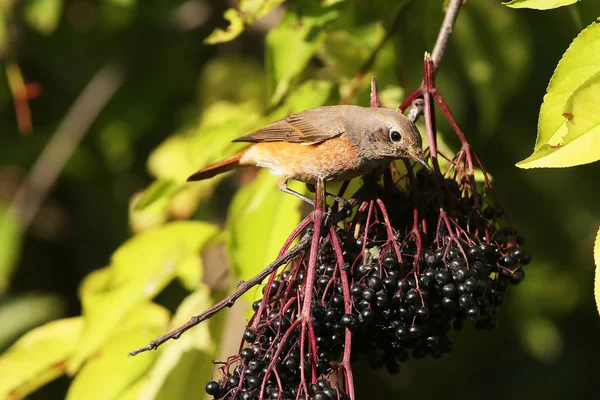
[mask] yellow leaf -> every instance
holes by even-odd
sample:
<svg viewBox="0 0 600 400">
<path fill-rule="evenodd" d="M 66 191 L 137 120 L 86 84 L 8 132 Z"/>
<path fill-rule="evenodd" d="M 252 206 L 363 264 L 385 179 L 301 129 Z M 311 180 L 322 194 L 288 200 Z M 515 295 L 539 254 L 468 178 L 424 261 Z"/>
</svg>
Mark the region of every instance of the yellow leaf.
<svg viewBox="0 0 600 400">
<path fill-rule="evenodd" d="M 28 332 L 7 350 L 0 358 L 0 399 L 17 399 L 25 396 L 65 373 L 66 361 L 74 352 L 83 328 L 83 317 L 63 319 L 45 324 Z"/>
<path fill-rule="evenodd" d="M 595 274 L 595 281 L 594 292 L 597 308 L 600 315 L 600 228 L 596 237 L 594 249 L 594 258 L 596 267 Z"/>
<path fill-rule="evenodd" d="M 206 321 L 186 332 L 176 341 L 169 341 L 162 345 L 160 355 L 147 375 L 148 379 L 141 392 L 141 398 L 154 399 L 193 399 L 205 397 L 204 386 L 209 379 L 213 367 L 211 362 L 215 355 L 215 347 L 209 331 L 210 321 Z M 212 305 L 212 301 L 208 288 L 202 284 L 198 290 L 189 295 L 180 305 L 171 323 L 170 329 L 174 329 L 188 321 L 191 316 L 197 314 Z M 144 353 L 135 357 L 145 357 Z"/>
<path fill-rule="evenodd" d="M 229 26 L 225 29 L 217 28 L 203 41 L 208 44 L 214 44 L 231 41 L 240 35 L 244 30 L 246 26 L 250 25 L 257 19 L 263 16 L 282 3 L 285 0 L 241 0 L 239 6 L 239 10 L 231 8 L 225 11 L 224 18 L 229 22 Z"/>
<path fill-rule="evenodd" d="M 85 364 L 76 376 L 67 393 L 67 400 L 95 400 L 108 400 L 117 399 L 123 394 L 137 381 L 146 374 L 158 356 L 160 352 L 151 352 L 135 357 L 128 357 L 126 353 L 143 343 L 147 343 L 165 330 L 169 317 L 168 311 L 159 305 L 147 302 L 135 308 L 132 313 L 132 317 L 127 319 L 124 324 L 116 328 L 105 344 Z"/>
<path fill-rule="evenodd" d="M 245 27 L 245 23 L 243 19 L 241 14 L 236 10 L 232 8 L 225 11 L 223 16 L 229 23 L 226 29 L 216 28 L 209 36 L 205 38 L 204 42 L 207 44 L 215 44 L 230 41 L 234 39 L 242 33 Z"/>
<path fill-rule="evenodd" d="M 550 144 L 544 144 L 538 149 L 528 158 L 516 164 L 516 166 L 524 169 L 546 167 L 546 168 L 559 167 L 567 167 L 589 163 L 599 160 L 600 133 L 596 130 L 593 134 L 583 135 L 571 142 L 567 145 L 553 148 Z"/>
<path fill-rule="evenodd" d="M 174 279 L 181 265 L 187 265 L 189 257 L 200 257 L 199 252 L 218 232 L 217 226 L 197 221 L 182 221 L 172 223 L 141 234 L 129 240 L 114 253 L 109 267 L 101 272 L 92 275 L 82 286 L 81 293 L 86 326 L 76 353 L 68 365 L 69 372 L 74 373 L 88 357 L 100 348 L 114 329 L 132 317 L 131 311 L 141 302 L 152 298 Z"/>
<path fill-rule="evenodd" d="M 548 167 L 565 167 L 593 162 L 600 158 L 600 116 L 596 111 L 600 105 L 600 95 L 597 91 L 600 87 L 600 24 L 596 21 L 585 29 L 575 38 L 559 63 L 551 80 L 540 111 L 537 139 L 533 154 L 528 158 L 518 163 L 517 166 L 523 168 Z"/>
<path fill-rule="evenodd" d="M 505 5 L 512 8 L 526 8 L 542 10 L 552 9 L 573 4 L 580 0 L 511 0 L 511 1 L 503 3 Z"/>
</svg>

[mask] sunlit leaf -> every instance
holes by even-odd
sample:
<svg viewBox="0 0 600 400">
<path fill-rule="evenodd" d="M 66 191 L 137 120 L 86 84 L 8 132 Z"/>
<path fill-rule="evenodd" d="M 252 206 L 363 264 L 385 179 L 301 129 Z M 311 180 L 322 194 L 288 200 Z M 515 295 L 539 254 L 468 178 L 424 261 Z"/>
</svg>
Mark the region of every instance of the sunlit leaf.
<svg viewBox="0 0 600 400">
<path fill-rule="evenodd" d="M 51 322 L 30 331 L 22 337 L 3 354 L 0 358 L 0 398 L 7 399 L 17 399 L 23 397 L 49 382 L 64 374 L 67 360 L 74 352 L 83 329 L 83 317 L 64 319 Z"/>
<path fill-rule="evenodd" d="M 128 319 L 125 324 L 115 327 L 113 333 L 106 342 L 83 367 L 77 374 L 67 393 L 67 400 L 89 400 L 100 399 L 105 400 L 116 399 L 141 377 L 146 373 L 158 356 L 158 352 L 152 352 L 135 357 L 128 357 L 127 353 L 133 349 L 148 342 L 163 332 L 167 324 L 169 317 L 168 311 L 162 307 L 148 302 L 140 305 L 132 310 L 132 318 Z"/>
<path fill-rule="evenodd" d="M 600 35 L 600 24 L 596 21 L 578 35 L 563 56 L 557 67 L 551 80 L 540 111 L 537 139 L 533 154 L 528 158 L 518 163 L 517 166 L 523 168 L 548 167 L 565 167 L 593 162 L 600 159 L 600 117 L 596 111 L 600 103 Z"/>
<path fill-rule="evenodd" d="M 512 1 L 502 3 L 505 5 L 512 8 L 526 8 L 542 10 L 552 9 L 568 5 L 573 4 L 580 0 L 510 0 Z"/>
<path fill-rule="evenodd" d="M 205 394 L 204 386 L 210 377 L 212 366 L 210 362 L 215 356 L 215 347 L 209 331 L 209 325 L 211 321 L 206 321 L 186 332 L 176 341 L 169 341 L 162 346 L 160 355 L 153 367 L 148 373 L 148 380 L 143 389 L 143 398 L 154 399 L 188 399 L 203 398 Z M 199 313 L 213 304 L 208 288 L 201 285 L 198 290 L 189 295 L 180 305 L 168 329 L 173 330 L 188 321 L 191 316 Z"/>
<path fill-rule="evenodd" d="M 126 390 L 121 393 L 118 400 L 138 400 L 143 399 L 143 392 L 145 388 L 149 381 L 147 374 L 143 375 L 138 381 L 129 386 Z"/>
<path fill-rule="evenodd" d="M 224 18 L 229 21 L 229 25 L 226 29 L 217 28 L 205 39 L 205 43 L 209 44 L 213 44 L 231 41 L 240 35 L 248 25 L 250 25 L 257 19 L 265 15 L 285 1 L 283 0 L 240 0 L 237 9 L 232 8 L 225 11 Z"/>
<path fill-rule="evenodd" d="M 44 34 L 49 34 L 53 32 L 58 24 L 63 6 L 63 0 L 26 0 L 24 7 L 24 18 L 27 22 L 27 23 L 40 32 Z"/>
<path fill-rule="evenodd" d="M 9 284 L 10 279 L 17 263 L 19 254 L 21 248 L 22 234 L 20 227 L 19 221 L 10 208 L 9 204 L 4 203 L 0 203 L 0 295 L 5 291 Z"/>
<path fill-rule="evenodd" d="M 595 295 L 596 305 L 600 315 L 600 228 L 596 237 L 594 248 L 594 259 L 596 267 L 595 274 L 594 297 Z"/>
<path fill-rule="evenodd" d="M 101 346 L 115 329 L 131 316 L 131 310 L 143 300 L 152 298 L 159 292 L 175 277 L 180 266 L 185 264 L 190 257 L 199 257 L 199 252 L 218 232 L 217 226 L 197 221 L 182 221 L 172 223 L 140 234 L 125 242 L 113 255 L 110 266 L 99 273 L 91 275 L 88 282 L 84 282 L 81 289 L 83 307 L 86 324 L 84 333 L 76 354 L 70 362 L 68 368 L 70 372 L 75 372 L 83 362 Z"/>
<path fill-rule="evenodd" d="M 262 170 L 258 175 L 257 179 L 239 190 L 236 194 L 230 207 L 227 228 L 230 233 L 228 247 L 228 252 L 232 262 L 232 273 L 236 280 L 247 280 L 277 258 L 278 253 L 285 239 L 299 222 L 301 201 L 295 197 L 278 190 L 276 183 L 278 178 L 272 175 L 266 170 Z M 251 299 L 255 292 L 250 291 L 245 298 Z"/>
<path fill-rule="evenodd" d="M 266 39 L 266 59 L 272 91 L 271 104 L 277 104 L 289 90 L 292 84 L 306 67 L 318 48 L 325 38 L 325 27 L 339 16 L 339 12 L 335 7 L 323 8 L 315 1 L 309 1 L 303 6 L 302 12 L 288 9 L 279 25 L 270 31 Z"/>
<path fill-rule="evenodd" d="M 185 288 L 191 291 L 196 289 L 201 283 L 203 276 L 203 264 L 202 257 L 189 257 L 180 264 L 178 271 L 177 278 Z"/>
</svg>

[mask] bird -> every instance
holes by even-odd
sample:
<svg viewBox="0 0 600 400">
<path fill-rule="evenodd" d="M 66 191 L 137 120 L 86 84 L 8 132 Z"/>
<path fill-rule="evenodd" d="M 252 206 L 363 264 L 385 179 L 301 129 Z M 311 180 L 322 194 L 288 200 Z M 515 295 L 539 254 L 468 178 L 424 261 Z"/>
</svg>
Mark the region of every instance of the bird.
<svg viewBox="0 0 600 400">
<path fill-rule="evenodd" d="M 271 173 L 280 177 L 277 186 L 281 191 L 295 196 L 309 203 L 314 204 L 312 200 L 287 187 L 288 179 L 304 182 L 308 185 L 314 185 L 319 178 L 329 181 L 344 181 L 352 179 L 397 159 L 412 159 L 430 169 L 423 155 L 421 135 L 413 122 L 400 112 L 393 109 L 347 105 L 334 105 L 308 109 L 288 116 L 273 122 L 247 135 L 234 140 L 232 142 L 248 142 L 252 144 L 236 154 L 203 168 L 188 177 L 187 182 L 209 179 L 216 175 L 242 167 L 255 166 L 269 169 Z"/>
</svg>

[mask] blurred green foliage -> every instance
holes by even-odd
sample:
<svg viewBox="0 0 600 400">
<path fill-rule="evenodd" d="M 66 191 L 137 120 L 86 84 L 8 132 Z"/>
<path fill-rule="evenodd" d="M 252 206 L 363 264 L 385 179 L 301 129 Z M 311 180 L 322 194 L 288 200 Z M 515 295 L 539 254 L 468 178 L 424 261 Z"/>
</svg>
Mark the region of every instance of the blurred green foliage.
<svg viewBox="0 0 600 400">
<path fill-rule="evenodd" d="M 0 327 L 0 396 L 79 399 L 200 398 L 212 370 L 211 361 L 236 352 L 241 332 L 227 336 L 232 319 L 244 320 L 244 311 L 260 290 L 248 292 L 241 311 L 227 310 L 157 350 L 131 358 L 125 355 L 213 304 L 240 279 L 247 279 L 271 260 L 301 216 L 298 200 L 277 191 L 274 176 L 248 171 L 187 185 L 185 178 L 196 169 L 239 151 L 241 145 L 230 141 L 267 122 L 302 109 L 343 101 L 367 106 L 370 77 L 376 75 L 384 107 L 394 107 L 421 82 L 423 53 L 432 49 L 443 15 L 443 1 L 295 0 L 242 0 L 238 1 L 26 0 L 20 2 L 0 1 L 0 53 L 4 74 L 0 81 Z M 557 62 L 578 33 L 600 15 L 600 3 L 589 0 L 551 11 L 513 10 L 496 1 L 470 0 L 464 6 L 438 74 L 438 86 L 470 141 L 494 178 L 495 191 L 535 258 L 522 285 L 511 291 L 497 331 L 481 333 L 470 329 L 455 335 L 455 351 L 444 359 L 409 362 L 398 377 L 356 365 L 357 398 L 441 398 L 480 399 L 590 397 L 594 391 L 598 322 L 593 300 L 593 244 L 600 219 L 596 200 L 600 194 L 597 163 L 563 170 L 522 170 L 513 166 L 532 151 L 540 105 Z M 23 233 L 9 203 L 40 153 L 88 82 L 109 64 L 121 66 L 125 77 L 119 89 L 101 111 L 41 207 L 30 228 Z M 569 103 L 574 111 L 598 102 L 595 71 L 563 91 L 582 94 Z M 573 65 L 598 60 L 593 41 L 582 45 L 591 61 L 574 58 Z M 548 1 L 514 0 L 509 6 L 543 8 Z M 441 120 L 437 126 L 450 149 L 458 143 Z M 540 131 L 536 151 L 547 137 Z M 33 131 L 27 134 L 29 114 Z"/>
</svg>

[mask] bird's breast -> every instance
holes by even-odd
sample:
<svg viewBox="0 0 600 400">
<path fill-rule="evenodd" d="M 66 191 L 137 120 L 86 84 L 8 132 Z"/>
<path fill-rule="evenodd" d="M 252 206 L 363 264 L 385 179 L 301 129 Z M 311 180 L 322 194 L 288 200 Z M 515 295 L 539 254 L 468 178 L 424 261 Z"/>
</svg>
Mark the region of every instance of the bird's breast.
<svg viewBox="0 0 600 400">
<path fill-rule="evenodd" d="M 341 181 L 354 178 L 361 175 L 377 165 L 364 161 L 355 145 L 344 135 L 342 136 L 330 139 L 318 144 L 311 145 L 283 142 L 263 142 L 252 145 L 240 160 L 240 165 L 250 165 L 267 168 L 274 174 L 305 182 L 315 182 L 318 177 L 322 176 L 329 180 Z"/>
</svg>

